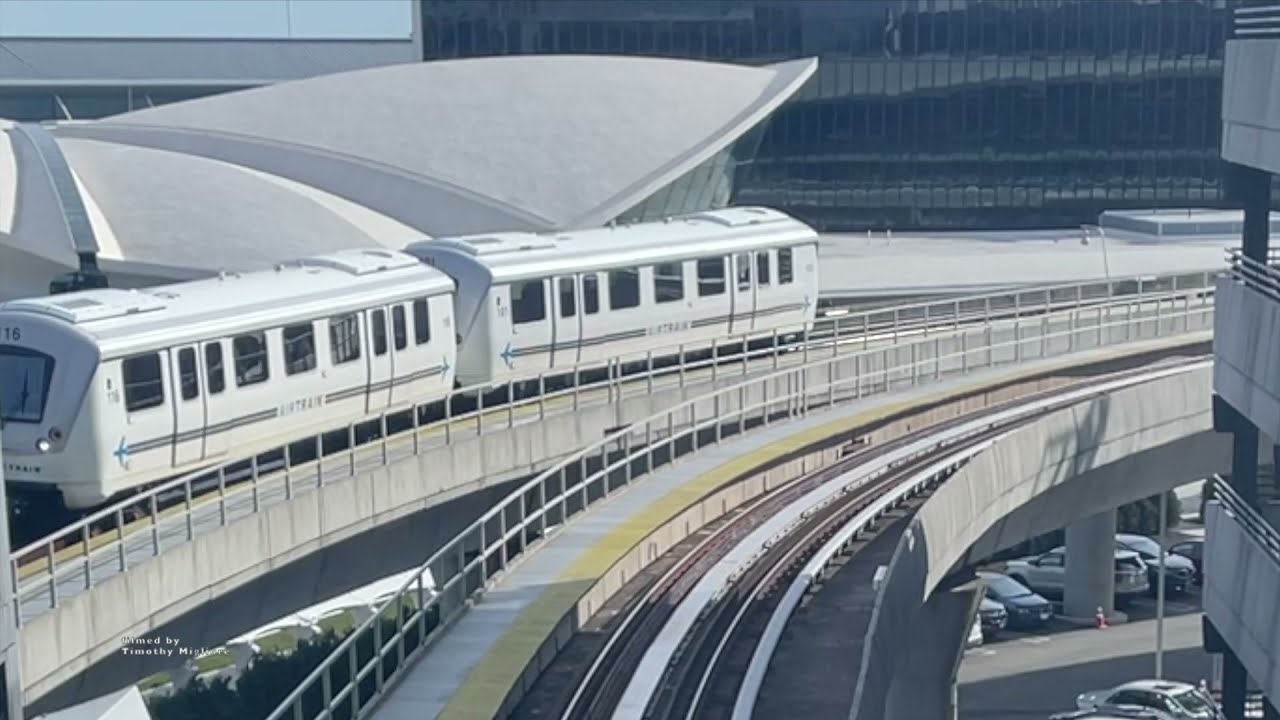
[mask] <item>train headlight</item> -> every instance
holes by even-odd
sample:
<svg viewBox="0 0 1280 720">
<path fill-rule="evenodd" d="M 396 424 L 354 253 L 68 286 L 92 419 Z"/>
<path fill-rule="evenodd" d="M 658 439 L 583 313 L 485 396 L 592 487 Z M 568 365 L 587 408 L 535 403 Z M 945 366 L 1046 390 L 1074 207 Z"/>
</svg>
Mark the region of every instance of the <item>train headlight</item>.
<svg viewBox="0 0 1280 720">
<path fill-rule="evenodd" d="M 37 440 L 35 445 L 37 450 L 41 453 L 47 453 L 50 449 L 51 446 L 49 441 L 45 438 L 41 438 Z"/>
</svg>

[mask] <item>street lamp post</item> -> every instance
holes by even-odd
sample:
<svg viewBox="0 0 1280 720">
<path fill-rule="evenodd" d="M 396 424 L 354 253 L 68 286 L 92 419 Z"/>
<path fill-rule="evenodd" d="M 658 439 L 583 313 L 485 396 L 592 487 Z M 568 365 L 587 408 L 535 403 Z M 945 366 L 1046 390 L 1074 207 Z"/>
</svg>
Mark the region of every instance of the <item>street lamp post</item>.
<svg viewBox="0 0 1280 720">
<path fill-rule="evenodd" d="M 1158 542 L 1159 546 L 1158 563 L 1157 611 L 1155 665 L 1155 680 L 1163 679 L 1164 629 L 1166 585 L 1166 543 L 1165 539 L 1168 496 L 1168 492 L 1162 492 L 1160 496 L 1159 509 L 1159 525 Z"/>
<path fill-rule="evenodd" d="M 1108 288 L 1108 294 L 1110 294 L 1112 282 L 1109 264 L 1109 259 L 1106 234 L 1104 229 L 1097 225 L 1083 224 L 1080 226 L 1082 233 L 1081 244 L 1087 247 L 1090 243 L 1090 236 L 1095 234 L 1099 237 L 1102 251 L 1104 269 L 1104 273 Z"/>
</svg>

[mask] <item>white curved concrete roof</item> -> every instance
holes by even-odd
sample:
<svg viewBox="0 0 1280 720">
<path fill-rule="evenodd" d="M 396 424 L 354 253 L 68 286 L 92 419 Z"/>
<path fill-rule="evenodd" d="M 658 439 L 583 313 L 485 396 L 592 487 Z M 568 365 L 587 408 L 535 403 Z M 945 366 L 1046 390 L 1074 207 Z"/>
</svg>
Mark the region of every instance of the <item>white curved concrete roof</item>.
<svg viewBox="0 0 1280 720">
<path fill-rule="evenodd" d="M 603 224 L 730 144 L 795 92 L 817 67 L 814 58 L 759 68 L 669 59 L 604 56 L 511 56 L 389 66 L 301 80 L 137 111 L 90 123 L 59 126 L 58 138 L 82 138 L 168 150 L 224 161 L 301 182 L 368 207 L 429 235 L 524 229 L 560 229 Z"/>
</svg>

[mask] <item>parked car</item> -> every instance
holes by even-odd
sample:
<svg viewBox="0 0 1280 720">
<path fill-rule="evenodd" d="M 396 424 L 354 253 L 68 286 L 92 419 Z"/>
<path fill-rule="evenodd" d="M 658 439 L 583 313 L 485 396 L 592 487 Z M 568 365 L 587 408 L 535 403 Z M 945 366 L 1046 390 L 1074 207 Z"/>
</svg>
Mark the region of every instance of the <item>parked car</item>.
<svg viewBox="0 0 1280 720">
<path fill-rule="evenodd" d="M 1204 540 L 1194 539 L 1176 543 L 1170 547 L 1170 553 L 1190 559 L 1194 566 L 1193 582 L 1198 585 L 1203 585 L 1203 558 Z"/>
<path fill-rule="evenodd" d="M 978 612 L 978 617 L 984 639 L 990 639 L 1007 626 L 1008 620 L 1008 613 L 1003 605 L 984 596 L 981 600 Z"/>
<path fill-rule="evenodd" d="M 1007 614 L 1007 627 L 1015 629 L 1027 629 L 1041 627 L 1053 617 L 1053 606 L 1048 600 L 1006 575 L 1000 573 L 983 571 L 976 574 L 985 583 L 985 596 L 1003 607 Z"/>
<path fill-rule="evenodd" d="M 1043 554 L 1006 562 L 1006 573 L 1014 580 L 1040 594 L 1049 597 L 1062 597 L 1065 580 L 1065 547 L 1059 547 Z M 1145 564 L 1136 552 L 1117 549 L 1114 554 L 1115 598 L 1122 603 L 1135 596 L 1147 593 L 1149 588 Z"/>
<path fill-rule="evenodd" d="M 1048 720 L 1175 720 L 1177 719 L 1165 712 L 1145 707 L 1124 705 L 1122 706 L 1101 706 L 1092 710 L 1077 710 L 1054 714 Z"/>
<path fill-rule="evenodd" d="M 1158 680 L 1139 680 L 1123 684 L 1110 689 L 1087 692 L 1077 697 L 1077 707 L 1083 710 L 1091 710 L 1103 706 L 1119 705 L 1138 706 L 1160 710 L 1176 720 L 1225 720 L 1224 716 L 1212 698 L 1195 685 L 1181 682 Z"/>
<path fill-rule="evenodd" d="M 1142 535 L 1118 534 L 1116 538 L 1116 549 L 1133 551 L 1139 554 L 1146 566 L 1150 592 L 1153 596 L 1157 594 L 1159 582 L 1159 559 L 1161 552 L 1160 544 L 1153 539 Z M 1185 592 L 1193 581 L 1195 573 L 1195 564 L 1188 559 L 1170 552 L 1165 552 L 1165 580 L 1166 592 L 1175 593 Z"/>
</svg>

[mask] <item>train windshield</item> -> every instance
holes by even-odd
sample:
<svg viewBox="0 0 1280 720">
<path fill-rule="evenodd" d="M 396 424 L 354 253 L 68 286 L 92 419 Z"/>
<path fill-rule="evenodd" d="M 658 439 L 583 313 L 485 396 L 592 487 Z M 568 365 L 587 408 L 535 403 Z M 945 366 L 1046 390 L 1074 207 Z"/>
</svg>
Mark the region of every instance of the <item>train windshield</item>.
<svg viewBox="0 0 1280 720">
<path fill-rule="evenodd" d="M 55 361 L 50 356 L 26 348 L 4 345 L 0 345 L 0 420 L 6 423 L 38 423 L 42 421 Z"/>
</svg>

